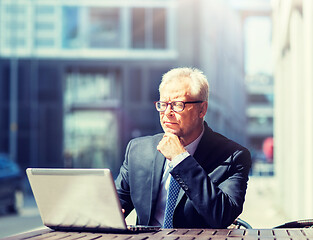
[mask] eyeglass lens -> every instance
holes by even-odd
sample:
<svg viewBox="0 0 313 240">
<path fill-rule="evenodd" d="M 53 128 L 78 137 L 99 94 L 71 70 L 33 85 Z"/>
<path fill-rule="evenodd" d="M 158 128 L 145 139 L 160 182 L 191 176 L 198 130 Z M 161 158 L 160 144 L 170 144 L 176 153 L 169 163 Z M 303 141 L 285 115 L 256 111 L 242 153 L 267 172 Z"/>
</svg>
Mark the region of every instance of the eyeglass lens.
<svg viewBox="0 0 313 240">
<path fill-rule="evenodd" d="M 163 102 L 158 101 L 157 103 L 156 101 L 156 106 L 157 110 L 162 112 L 165 111 L 168 105 L 171 105 L 172 110 L 178 112 L 183 110 L 185 105 L 184 102 L 182 102 L 178 101 L 169 103 Z"/>
</svg>

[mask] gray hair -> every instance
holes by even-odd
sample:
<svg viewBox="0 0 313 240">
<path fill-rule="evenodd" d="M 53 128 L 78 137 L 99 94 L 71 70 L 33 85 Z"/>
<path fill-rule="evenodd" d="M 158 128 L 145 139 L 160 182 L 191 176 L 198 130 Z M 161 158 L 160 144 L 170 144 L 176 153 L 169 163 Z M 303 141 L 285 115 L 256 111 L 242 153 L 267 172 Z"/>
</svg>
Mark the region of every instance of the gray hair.
<svg viewBox="0 0 313 240">
<path fill-rule="evenodd" d="M 169 82 L 177 80 L 180 78 L 190 78 L 191 95 L 199 100 L 204 101 L 208 101 L 209 93 L 209 86 L 208 81 L 206 77 L 203 73 L 203 72 L 198 69 L 194 68 L 185 67 L 183 68 L 175 68 L 169 71 L 163 75 L 161 83 L 159 86 L 159 93 L 161 93 L 161 91 Z"/>
</svg>

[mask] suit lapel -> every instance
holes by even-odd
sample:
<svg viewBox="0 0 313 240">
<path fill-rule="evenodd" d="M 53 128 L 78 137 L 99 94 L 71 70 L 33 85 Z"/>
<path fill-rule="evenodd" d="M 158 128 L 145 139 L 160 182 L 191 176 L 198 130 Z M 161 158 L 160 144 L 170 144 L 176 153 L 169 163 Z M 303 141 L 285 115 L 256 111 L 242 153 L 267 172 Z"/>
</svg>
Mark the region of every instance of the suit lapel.
<svg viewBox="0 0 313 240">
<path fill-rule="evenodd" d="M 210 142 L 210 138 L 212 130 L 208 126 L 206 122 L 204 122 L 204 133 L 200 141 L 194 154 L 194 157 L 199 164 L 203 167 L 205 166 L 205 162 L 207 158 L 208 148 L 208 142 Z M 185 191 L 182 189 L 180 189 L 180 190 L 176 204 L 175 208 L 181 200 L 184 195 L 185 195 Z"/>
<path fill-rule="evenodd" d="M 203 167 L 201 168 L 208 169 L 209 164 L 210 165 L 214 163 L 211 162 L 208 162 L 208 155 L 209 155 L 211 151 L 213 146 L 212 133 L 212 129 L 209 127 L 208 126 L 206 122 L 204 122 L 204 133 L 202 138 L 199 143 L 197 148 L 194 154 L 194 157 L 198 163 Z"/>
<path fill-rule="evenodd" d="M 160 152 L 156 151 L 155 161 L 152 164 L 151 172 L 152 176 L 151 191 L 151 199 L 152 199 L 150 207 L 150 211 L 149 222 L 150 222 L 152 214 L 156 205 L 158 195 L 163 174 L 163 170 L 165 161 L 165 158 Z"/>
<path fill-rule="evenodd" d="M 162 179 L 163 171 L 165 161 L 165 157 L 160 153 L 158 152 L 157 151 L 155 160 L 153 164 L 154 164 L 152 174 L 153 183 L 152 190 L 152 198 L 153 202 L 156 201 L 157 196 L 159 191 L 160 184 Z"/>
</svg>

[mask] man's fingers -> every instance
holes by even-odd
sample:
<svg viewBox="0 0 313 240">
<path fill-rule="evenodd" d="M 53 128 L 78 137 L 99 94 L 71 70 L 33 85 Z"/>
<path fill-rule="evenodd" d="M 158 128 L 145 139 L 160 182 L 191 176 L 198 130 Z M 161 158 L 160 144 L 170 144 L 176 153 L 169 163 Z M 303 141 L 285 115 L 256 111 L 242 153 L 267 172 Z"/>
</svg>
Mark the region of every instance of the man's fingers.
<svg viewBox="0 0 313 240">
<path fill-rule="evenodd" d="M 163 137 L 159 143 L 157 147 L 157 150 L 162 154 L 169 160 L 171 160 L 181 153 L 186 151 L 183 145 L 178 136 L 172 133 L 165 133 Z"/>
</svg>

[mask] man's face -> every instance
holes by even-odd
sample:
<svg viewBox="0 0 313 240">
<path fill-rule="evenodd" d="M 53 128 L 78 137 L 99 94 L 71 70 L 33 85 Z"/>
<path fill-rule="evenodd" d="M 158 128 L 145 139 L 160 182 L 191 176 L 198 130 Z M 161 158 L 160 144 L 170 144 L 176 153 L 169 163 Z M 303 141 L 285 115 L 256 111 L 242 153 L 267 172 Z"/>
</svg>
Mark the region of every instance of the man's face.
<svg viewBox="0 0 313 240">
<path fill-rule="evenodd" d="M 203 118 L 206 112 L 207 102 L 191 104 L 185 104 L 185 109 L 181 112 L 175 112 L 172 110 L 170 105 L 168 105 L 166 111 L 160 113 L 160 121 L 164 132 L 169 132 L 174 134 L 181 138 L 186 146 L 198 137 L 202 130 L 203 122 Z M 189 84 L 188 79 L 181 79 L 178 81 L 173 81 L 169 83 L 161 90 L 160 95 L 160 101 L 168 102 L 179 101 L 195 101 L 199 100 L 191 96 L 190 92 L 190 88 Z"/>
</svg>

